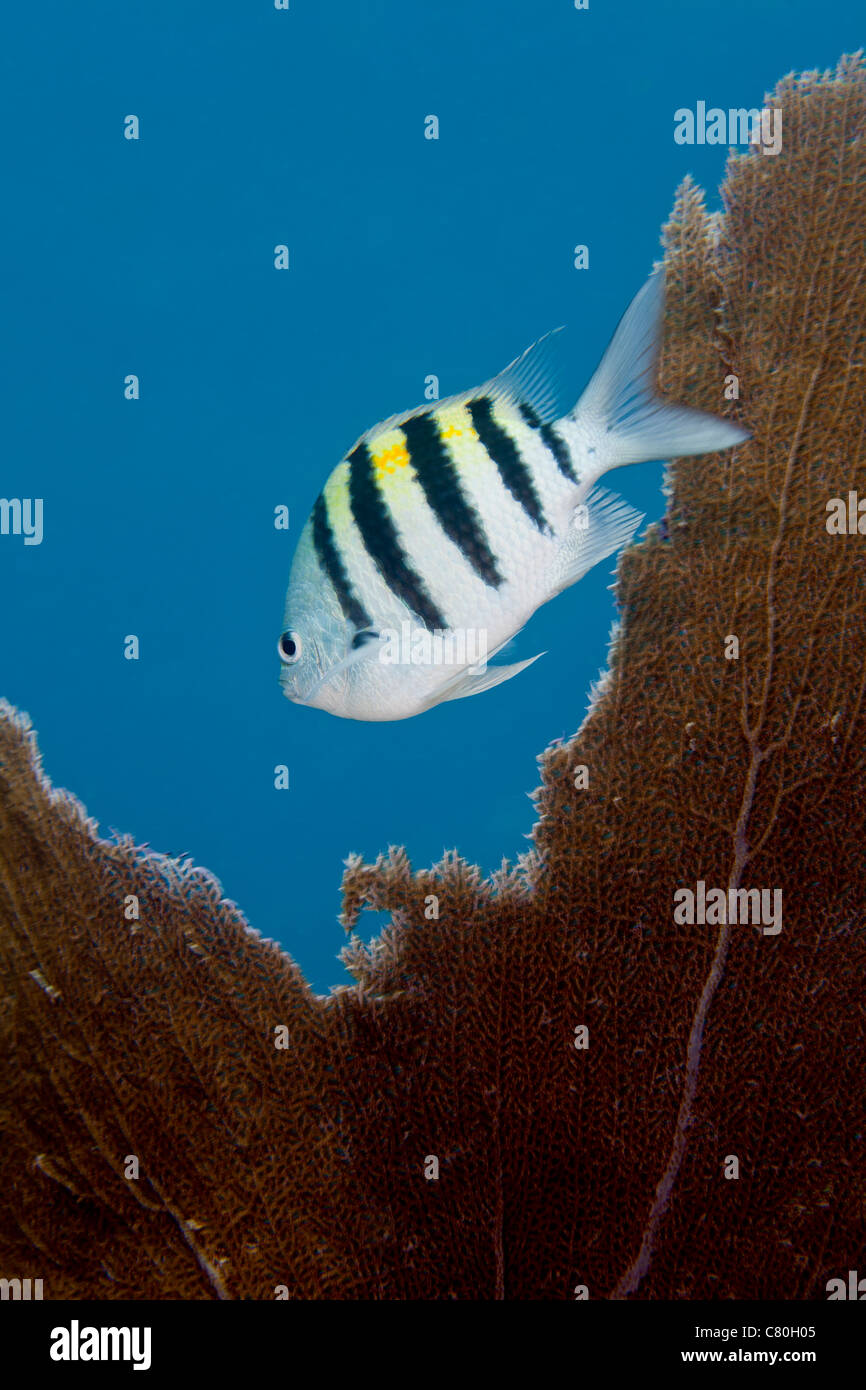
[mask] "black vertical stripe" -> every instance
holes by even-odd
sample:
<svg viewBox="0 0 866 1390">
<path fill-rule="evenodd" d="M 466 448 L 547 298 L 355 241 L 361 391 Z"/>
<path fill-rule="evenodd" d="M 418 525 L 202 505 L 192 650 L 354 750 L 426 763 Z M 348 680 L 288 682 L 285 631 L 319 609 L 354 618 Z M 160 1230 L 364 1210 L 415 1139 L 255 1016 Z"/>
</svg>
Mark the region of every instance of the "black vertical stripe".
<svg viewBox="0 0 866 1390">
<path fill-rule="evenodd" d="M 522 459 L 516 444 L 509 434 L 493 419 L 491 397 L 482 397 L 468 402 L 468 409 L 479 438 L 498 469 L 504 484 L 540 529 L 545 526 L 545 516 L 530 471 Z"/>
<path fill-rule="evenodd" d="M 402 549 L 398 535 L 376 479 L 372 456 L 366 443 L 361 442 L 347 458 L 350 465 L 349 488 L 352 512 L 367 551 L 388 587 L 416 613 L 426 627 L 445 629 L 448 625 L 430 596 L 422 580 L 410 566 Z"/>
<path fill-rule="evenodd" d="M 312 529 L 314 549 L 320 564 L 330 580 L 336 593 L 344 616 L 359 628 L 370 627 L 371 620 L 354 592 L 337 546 L 329 520 L 325 498 L 323 492 L 317 499 L 312 512 Z"/>
<path fill-rule="evenodd" d="M 538 432 L 545 445 L 553 455 L 560 471 L 570 480 L 575 482 L 579 481 L 572 467 L 569 450 L 565 442 L 556 432 L 551 424 L 542 422 L 529 404 L 522 403 L 519 407 L 523 419 L 530 427 Z"/>
<path fill-rule="evenodd" d="M 475 571 L 488 585 L 499 587 L 503 581 L 490 548 L 478 513 L 461 488 L 456 467 L 433 416 L 425 412 L 403 422 L 401 428 L 405 437 L 411 463 L 428 503 L 446 534 L 457 546 Z"/>
</svg>

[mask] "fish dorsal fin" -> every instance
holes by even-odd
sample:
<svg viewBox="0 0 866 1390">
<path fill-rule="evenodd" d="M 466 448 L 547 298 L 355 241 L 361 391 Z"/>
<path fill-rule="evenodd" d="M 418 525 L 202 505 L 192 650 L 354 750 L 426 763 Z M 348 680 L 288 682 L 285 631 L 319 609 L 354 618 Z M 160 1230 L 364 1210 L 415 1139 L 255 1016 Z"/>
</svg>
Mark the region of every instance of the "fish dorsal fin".
<svg viewBox="0 0 866 1390">
<path fill-rule="evenodd" d="M 531 407 L 541 424 L 551 423 L 567 415 L 573 404 L 574 392 L 564 385 L 564 371 L 561 334 L 565 331 L 560 327 L 549 332 L 532 345 L 494 377 L 478 386 L 443 399 L 430 401 L 384 419 L 364 432 L 356 442 L 353 449 L 374 439 L 418 416 L 459 405 L 489 395 Z"/>
<path fill-rule="evenodd" d="M 564 385 L 563 327 L 558 327 L 543 336 L 482 387 L 471 393 L 475 396 L 486 394 L 502 397 L 531 408 L 541 424 L 552 423 L 564 417 L 570 410 L 574 392 Z"/>
</svg>

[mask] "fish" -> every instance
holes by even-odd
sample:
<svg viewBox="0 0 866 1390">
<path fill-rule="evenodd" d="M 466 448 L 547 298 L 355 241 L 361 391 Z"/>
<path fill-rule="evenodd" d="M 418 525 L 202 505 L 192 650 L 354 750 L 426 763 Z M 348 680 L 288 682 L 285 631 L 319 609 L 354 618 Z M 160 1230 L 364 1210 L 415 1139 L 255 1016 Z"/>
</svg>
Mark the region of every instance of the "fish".
<svg viewBox="0 0 866 1390">
<path fill-rule="evenodd" d="M 664 269 L 656 270 L 629 304 L 588 384 L 571 409 L 562 381 L 560 329 L 546 335 L 492 379 L 474 389 L 392 416 L 367 431 L 332 470 L 304 526 L 291 564 L 279 650 L 281 691 L 290 701 L 358 721 L 391 721 L 413 717 L 440 704 L 485 692 L 525 671 L 544 652 L 511 664 L 487 664 L 508 645 L 534 612 L 630 541 L 644 517 L 599 482 L 608 472 L 631 463 L 724 451 L 749 439 L 749 432 L 732 421 L 661 399 L 655 392 L 664 306 Z"/>
</svg>

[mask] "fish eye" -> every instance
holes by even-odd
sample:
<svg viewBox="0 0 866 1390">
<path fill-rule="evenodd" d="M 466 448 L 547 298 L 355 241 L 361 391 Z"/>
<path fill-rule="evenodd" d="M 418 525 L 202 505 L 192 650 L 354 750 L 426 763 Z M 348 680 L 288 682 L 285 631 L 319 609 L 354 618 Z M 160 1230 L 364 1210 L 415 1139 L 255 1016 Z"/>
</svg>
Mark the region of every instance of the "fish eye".
<svg viewBox="0 0 866 1390">
<path fill-rule="evenodd" d="M 302 648 L 300 635 L 292 630 L 286 630 L 280 637 L 278 643 L 278 651 L 281 661 L 285 664 L 294 664 L 300 659 Z"/>
</svg>

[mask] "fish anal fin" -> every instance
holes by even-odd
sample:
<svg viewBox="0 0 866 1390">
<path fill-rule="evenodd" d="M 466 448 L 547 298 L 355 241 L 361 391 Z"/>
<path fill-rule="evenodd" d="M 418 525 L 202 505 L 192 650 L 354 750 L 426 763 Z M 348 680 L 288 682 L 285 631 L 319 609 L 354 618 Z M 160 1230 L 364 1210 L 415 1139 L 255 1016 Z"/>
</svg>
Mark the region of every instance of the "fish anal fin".
<svg viewBox="0 0 866 1390">
<path fill-rule="evenodd" d="M 569 527 L 556 556 L 554 583 L 550 597 L 576 582 L 595 565 L 627 543 L 633 536 L 644 517 L 619 496 L 596 486 L 585 501 L 574 509 Z"/>
</svg>

